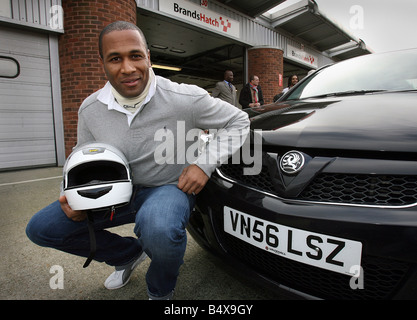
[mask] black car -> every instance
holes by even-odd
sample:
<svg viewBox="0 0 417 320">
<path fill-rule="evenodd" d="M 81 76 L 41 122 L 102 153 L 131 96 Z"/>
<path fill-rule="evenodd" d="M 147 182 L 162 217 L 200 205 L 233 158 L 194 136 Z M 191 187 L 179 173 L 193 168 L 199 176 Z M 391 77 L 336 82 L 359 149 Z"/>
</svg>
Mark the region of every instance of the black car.
<svg viewBox="0 0 417 320">
<path fill-rule="evenodd" d="M 276 103 L 247 111 L 251 119 L 252 152 L 257 152 L 262 162 L 258 173 L 249 175 L 243 170 L 252 166 L 245 163 L 228 162 L 217 169 L 202 192 L 198 195 L 196 209 L 191 218 L 188 230 L 199 244 L 222 256 L 224 260 L 231 263 L 246 276 L 276 288 L 285 288 L 304 297 L 327 299 L 417 299 L 417 49 L 362 56 L 321 68 L 302 80 Z"/>
</svg>

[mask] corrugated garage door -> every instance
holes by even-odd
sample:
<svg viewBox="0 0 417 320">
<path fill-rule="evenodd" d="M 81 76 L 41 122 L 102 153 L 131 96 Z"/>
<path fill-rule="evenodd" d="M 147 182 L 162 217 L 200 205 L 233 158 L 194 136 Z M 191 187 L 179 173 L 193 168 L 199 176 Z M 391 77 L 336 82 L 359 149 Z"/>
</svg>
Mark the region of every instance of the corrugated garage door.
<svg viewBox="0 0 417 320">
<path fill-rule="evenodd" d="M 10 28 L 0 27 L 0 64 L 3 68 L 3 76 L 0 76 L 0 170 L 5 169 L 27 167 L 56 164 L 56 157 L 53 116 L 51 92 L 51 82 L 48 38 L 47 34 L 42 34 Z M 8 63 L 12 64 L 13 58 L 20 66 L 20 74 L 14 78 L 4 78 L 4 71 L 7 75 Z"/>
</svg>

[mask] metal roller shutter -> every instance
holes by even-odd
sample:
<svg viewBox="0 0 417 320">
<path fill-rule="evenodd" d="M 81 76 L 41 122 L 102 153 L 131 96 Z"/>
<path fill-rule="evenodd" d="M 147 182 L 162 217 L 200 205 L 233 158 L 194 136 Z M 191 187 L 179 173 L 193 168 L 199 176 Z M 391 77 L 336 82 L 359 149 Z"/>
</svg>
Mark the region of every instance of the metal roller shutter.
<svg viewBox="0 0 417 320">
<path fill-rule="evenodd" d="M 1 77 L 2 70 L 0 68 L 0 170 L 4 169 L 28 167 L 56 164 L 56 155 L 51 88 L 51 80 L 48 35 L 16 29 L 0 27 L 0 57 L 9 57 L 14 59 L 18 62 L 20 69 L 20 74 L 14 78 Z"/>
</svg>

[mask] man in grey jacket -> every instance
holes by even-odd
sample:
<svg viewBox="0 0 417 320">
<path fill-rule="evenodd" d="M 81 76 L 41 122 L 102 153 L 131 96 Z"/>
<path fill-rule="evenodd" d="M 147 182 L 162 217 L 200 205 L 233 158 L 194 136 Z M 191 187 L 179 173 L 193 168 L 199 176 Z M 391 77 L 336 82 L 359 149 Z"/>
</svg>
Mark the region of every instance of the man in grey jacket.
<svg viewBox="0 0 417 320">
<path fill-rule="evenodd" d="M 226 70 L 224 73 L 224 80 L 220 82 L 217 82 L 215 87 L 213 90 L 212 95 L 213 97 L 221 99 L 239 108 L 241 108 L 240 107 L 237 102 L 236 97 L 236 87 L 232 84 L 234 77 L 234 73 L 230 70 Z"/>
<path fill-rule="evenodd" d="M 174 83 L 159 76 L 155 76 L 151 67 L 150 55 L 143 32 L 135 25 L 124 22 L 115 22 L 106 27 L 100 35 L 99 44 L 100 57 L 108 80 L 107 84 L 84 101 L 79 110 L 77 146 L 96 141 L 114 146 L 123 152 L 129 162 L 136 192 L 130 204 L 117 210 L 112 221 L 107 217 L 95 217 L 96 252 L 95 259 L 115 267 L 115 271 L 104 281 L 107 289 L 116 289 L 126 285 L 133 270 L 149 255 L 151 262 L 146 277 L 149 299 L 170 299 L 173 294 L 186 246 L 186 226 L 197 195 L 204 187 L 215 168 L 240 148 L 247 136 L 249 125 L 247 114 L 221 100 L 210 97 L 206 91 L 195 86 Z M 86 225 L 86 212 L 72 210 L 64 195 L 33 216 L 26 229 L 27 236 L 37 244 L 85 257 L 89 255 L 89 237 Z M 208 129 L 216 131 L 217 135 L 204 149 L 204 153 L 194 156 L 190 155 L 199 131 Z M 138 238 L 123 237 L 105 230 L 110 227 L 135 222 L 134 231 Z"/>
</svg>

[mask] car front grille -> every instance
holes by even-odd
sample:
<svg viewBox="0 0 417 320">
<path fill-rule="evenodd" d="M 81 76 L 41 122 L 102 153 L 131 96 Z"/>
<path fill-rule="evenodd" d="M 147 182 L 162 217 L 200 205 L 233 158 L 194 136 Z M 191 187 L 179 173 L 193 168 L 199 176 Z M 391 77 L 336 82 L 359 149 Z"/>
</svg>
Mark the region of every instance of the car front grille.
<svg viewBox="0 0 417 320">
<path fill-rule="evenodd" d="M 353 300 L 382 300 L 392 298 L 398 290 L 411 269 L 411 264 L 383 258 L 364 255 L 361 262 L 363 270 L 363 288 L 352 289 L 350 283 L 357 280 L 349 276 L 305 264 L 279 256 L 253 246 L 223 231 L 223 215 L 213 215 L 213 221 L 214 229 L 223 248 L 232 256 L 251 267 L 253 270 L 269 280 L 322 299 Z"/>
<path fill-rule="evenodd" d="M 223 239 L 222 244 L 229 253 L 249 265 L 257 272 L 268 279 L 295 289 L 323 299 L 358 300 L 379 300 L 390 299 L 399 288 L 409 269 L 409 265 L 401 262 L 369 256 L 362 257 L 362 264 L 364 279 L 363 288 L 352 289 L 350 285 L 351 277 L 341 274 L 310 266 L 278 256 L 257 248 L 249 244 L 230 235 L 223 233 Z"/>
<path fill-rule="evenodd" d="M 369 255 L 363 255 L 361 265 L 364 271 L 364 289 L 353 290 L 350 286 L 351 277 L 294 261 L 257 248 L 223 231 L 223 215 L 214 215 L 213 220 L 214 228 L 223 247 L 228 253 L 249 266 L 264 277 L 278 283 L 311 295 L 326 299 L 388 299 L 394 296 L 408 275 L 413 266 L 408 263 Z M 266 165 L 258 175 L 243 175 L 244 166 L 239 164 L 226 164 L 217 169 L 220 176 L 242 186 L 283 199 L 320 203 L 326 203 L 346 205 L 383 206 L 398 207 L 412 205 L 417 203 L 417 176 L 407 175 L 388 175 L 333 173 L 322 172 L 318 174 L 295 196 L 287 196 L 282 188 L 282 184 L 276 182 L 280 175 L 276 168 L 274 173 Z"/>
<path fill-rule="evenodd" d="M 284 198 L 306 201 L 342 204 L 378 206 L 405 206 L 417 203 L 417 177 L 404 175 L 377 175 L 330 173 L 322 173 L 318 175 L 311 182 L 297 197 L 286 197 L 284 191 L 278 190 L 274 180 L 267 167 L 263 167 L 259 175 L 243 175 L 243 165 L 237 164 L 227 164 L 221 166 L 219 170 L 222 175 L 242 185 L 264 192 Z"/>
<path fill-rule="evenodd" d="M 320 174 L 300 195 L 301 199 L 309 201 L 330 202 L 339 203 L 390 206 L 406 206 L 417 202 L 417 177 L 413 176 L 394 176 L 380 175 L 376 176 L 370 175 L 336 174 Z"/>
</svg>

